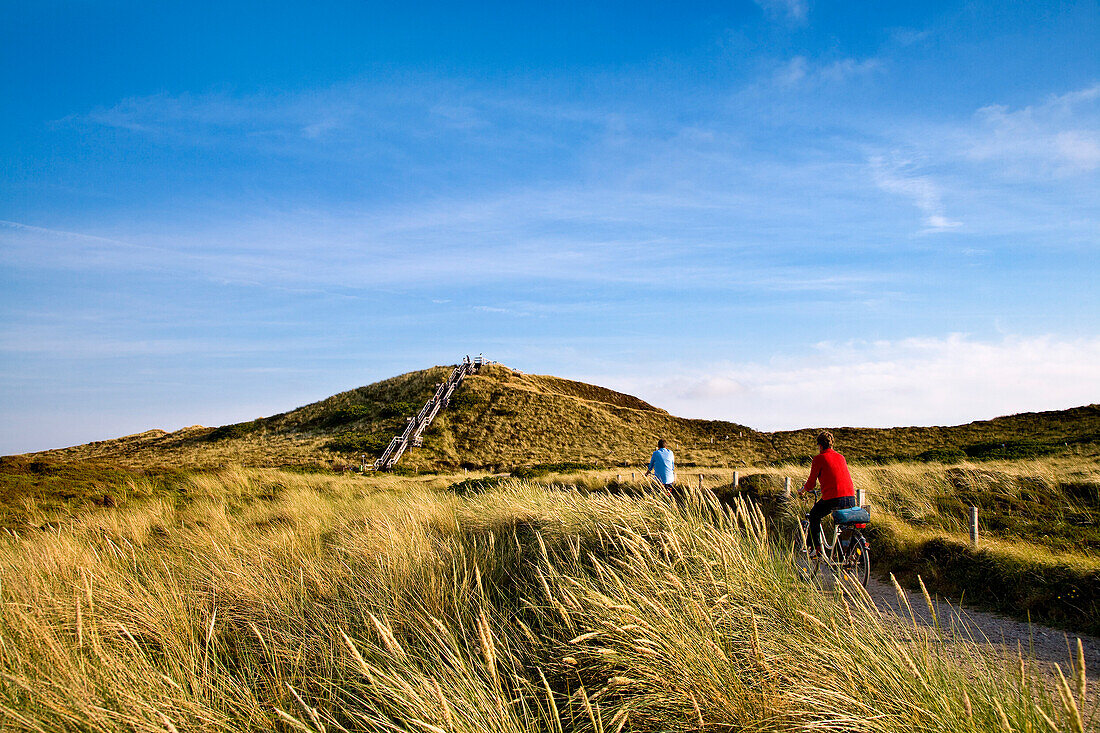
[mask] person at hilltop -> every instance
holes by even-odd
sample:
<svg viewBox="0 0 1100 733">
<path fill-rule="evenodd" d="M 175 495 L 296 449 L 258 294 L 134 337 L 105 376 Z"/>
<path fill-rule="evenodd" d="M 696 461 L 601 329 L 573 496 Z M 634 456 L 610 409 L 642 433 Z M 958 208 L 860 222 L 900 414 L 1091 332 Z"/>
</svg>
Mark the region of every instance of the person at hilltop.
<svg viewBox="0 0 1100 733">
<path fill-rule="evenodd" d="M 673 452 L 666 447 L 665 439 L 659 439 L 657 448 L 652 454 L 645 476 L 653 474 L 656 478 L 666 489 L 670 489 L 675 481 L 675 461 Z"/>
<path fill-rule="evenodd" d="M 813 459 L 809 476 L 804 485 L 798 491 L 799 495 L 812 491 L 820 481 L 821 497 L 813 506 L 809 514 L 808 543 L 812 545 L 814 554 L 821 555 L 821 521 L 824 516 L 837 509 L 851 508 L 855 506 L 855 494 L 854 485 L 844 456 L 833 449 L 834 438 L 831 432 L 825 430 L 817 436 L 819 452 Z"/>
</svg>

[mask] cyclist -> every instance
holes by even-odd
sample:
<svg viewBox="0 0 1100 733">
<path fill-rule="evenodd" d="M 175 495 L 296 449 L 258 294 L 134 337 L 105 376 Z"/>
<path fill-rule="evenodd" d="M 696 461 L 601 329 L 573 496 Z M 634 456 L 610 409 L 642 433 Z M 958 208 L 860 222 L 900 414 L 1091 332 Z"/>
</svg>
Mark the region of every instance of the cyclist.
<svg viewBox="0 0 1100 733">
<path fill-rule="evenodd" d="M 820 450 L 813 460 L 809 477 L 806 482 L 798 491 L 799 495 L 813 490 L 819 481 L 821 488 L 821 498 L 814 505 L 809 514 L 809 537 L 806 543 L 813 548 L 810 557 L 818 557 L 822 555 L 821 541 L 821 519 L 835 509 L 851 508 L 855 506 L 855 494 L 853 482 L 844 457 L 833 449 L 834 438 L 830 431 L 823 431 L 816 438 Z"/>
</svg>

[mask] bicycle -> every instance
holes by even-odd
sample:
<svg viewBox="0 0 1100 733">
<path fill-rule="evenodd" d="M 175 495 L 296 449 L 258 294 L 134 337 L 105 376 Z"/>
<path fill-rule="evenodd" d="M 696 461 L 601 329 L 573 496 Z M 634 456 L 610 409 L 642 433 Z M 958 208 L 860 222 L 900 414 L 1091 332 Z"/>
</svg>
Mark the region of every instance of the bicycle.
<svg viewBox="0 0 1100 733">
<path fill-rule="evenodd" d="M 822 553 L 811 557 L 806 541 L 809 525 L 809 513 L 802 519 L 792 541 L 792 558 L 800 574 L 809 581 L 819 574 L 822 563 L 832 569 L 834 576 L 842 574 L 866 587 L 870 571 L 870 546 L 862 531 L 870 521 L 870 513 L 868 507 L 853 507 L 846 509 L 837 509 L 832 512 L 834 523 L 831 542 L 825 542 L 822 536 Z"/>
</svg>

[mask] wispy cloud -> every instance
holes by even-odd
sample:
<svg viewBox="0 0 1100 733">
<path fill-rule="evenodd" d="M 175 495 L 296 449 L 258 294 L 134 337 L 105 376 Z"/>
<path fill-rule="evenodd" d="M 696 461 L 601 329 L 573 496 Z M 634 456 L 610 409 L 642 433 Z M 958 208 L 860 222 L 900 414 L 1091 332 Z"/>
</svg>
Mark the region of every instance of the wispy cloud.
<svg viewBox="0 0 1100 733">
<path fill-rule="evenodd" d="M 775 73 L 775 81 L 783 87 L 810 86 L 843 82 L 853 78 L 867 75 L 880 70 L 882 65 L 878 58 L 857 59 L 853 58 L 845 58 L 824 62 L 812 60 L 800 55 L 792 58 L 781 66 Z"/>
<path fill-rule="evenodd" d="M 891 29 L 890 34 L 891 39 L 900 46 L 905 47 L 921 43 L 934 35 L 932 29 L 925 29 L 919 30 L 905 27 Z"/>
<path fill-rule="evenodd" d="M 128 97 L 109 107 L 100 107 L 56 121 L 57 125 L 98 126 L 124 130 L 158 141 L 202 147 L 225 147 L 315 156 L 337 148 L 342 156 L 393 156 L 408 164 L 408 155 L 419 146 L 444 148 L 455 141 L 492 143 L 495 148 L 521 148 L 525 145 L 559 145 L 562 134 L 598 137 L 619 132 L 629 116 L 626 112 L 562 100 L 540 99 L 499 89 L 489 92 L 464 83 L 425 75 L 410 74 L 383 82 L 364 79 L 306 91 L 237 95 L 220 92 L 168 94 Z"/>
<path fill-rule="evenodd" d="M 512 316 L 517 317 L 528 317 L 532 314 L 530 312 L 508 307 L 478 305 L 471 308 L 477 312 Z"/>
<path fill-rule="evenodd" d="M 1086 114 L 1100 92 L 1094 86 L 1015 112 L 988 108 L 963 125 L 918 124 L 895 128 L 890 120 L 829 119 L 827 136 L 797 113 L 780 121 L 784 146 L 778 155 L 747 142 L 738 125 L 718 104 L 689 125 L 656 109 L 539 98 L 531 95 L 456 88 L 440 82 L 403 89 L 359 82 L 311 92 L 271 96 L 187 95 L 134 98 L 87 115 L 83 122 L 137 130 L 144 135 L 177 137 L 181 144 L 227 146 L 282 145 L 296 156 L 292 172 L 315 171 L 321 186 L 341 181 L 355 187 L 365 165 L 378 182 L 346 200 L 326 201 L 325 192 L 305 186 L 315 205 L 298 205 L 293 191 L 269 197 L 261 203 L 228 201 L 220 215 L 203 210 L 200 226 L 145 226 L 139 221 L 105 232 L 113 242 L 139 242 L 147 253 L 100 252 L 87 258 L 88 246 L 36 253 L 37 244 L 13 239 L 3 258 L 69 266 L 170 267 L 232 282 L 287 288 L 372 285 L 386 287 L 526 279 L 621 283 L 657 283 L 672 273 L 689 275 L 704 284 L 720 282 L 734 262 L 762 288 L 773 279 L 771 265 L 736 260 L 729 254 L 774 246 L 802 248 L 819 236 L 843 238 L 848 249 L 883 247 L 912 230 L 898 219 L 887 221 L 868 199 L 883 192 L 912 203 L 924 233 L 1011 227 L 993 210 L 1035 206 L 1035 196 L 1001 188 L 981 170 L 991 160 L 1028 149 L 1025 143 L 983 149 L 981 133 L 991 126 L 1017 130 L 1024 120 L 1061 118 L 1063 124 L 1048 136 L 1047 153 L 1078 171 L 1093 166 L 1100 152 Z M 791 85 L 789 103 L 796 104 L 808 88 L 887 70 L 876 58 L 821 61 L 799 56 L 786 64 L 777 81 Z M 1043 216 L 1044 225 L 1089 229 L 1089 216 Z M 422 189 L 402 198 L 367 202 L 377 192 L 423 182 Z M 399 153 L 422 146 L 417 154 L 434 160 L 429 176 Z M 365 157 L 345 170 L 331 171 L 334 149 L 346 158 Z M 816 274 L 803 271 L 795 281 L 829 287 Z M 775 86 L 768 70 L 755 83 Z M 473 145 L 477 154 L 454 153 Z"/>
<path fill-rule="evenodd" d="M 83 233 L 31 225 L 19 222 L 4 220 L 0 220 L 0 228 L 4 228 L 30 234 L 44 236 L 56 239 L 72 239 L 81 241 L 102 243 L 122 247 L 134 246 L 115 239 Z"/>
<path fill-rule="evenodd" d="M 871 127 L 867 132 L 866 157 L 870 183 L 882 190 L 910 201 L 920 213 L 924 234 L 957 231 L 972 235 L 1025 237 L 1057 244 L 1095 244 L 1098 222 L 1096 202 L 1100 189 L 1100 85 L 1095 84 L 1016 109 L 1000 105 L 985 105 L 962 119 L 938 120 L 915 118 L 893 128 Z"/>
<path fill-rule="evenodd" d="M 764 10 L 770 16 L 784 19 L 791 22 L 803 23 L 808 19 L 809 5 L 808 0 L 755 0 L 756 4 Z"/>
<path fill-rule="evenodd" d="M 1042 103 L 1014 110 L 1004 105 L 987 105 L 976 112 L 977 129 L 969 136 L 967 154 L 974 160 L 999 164 L 1005 173 L 1013 177 L 1032 177 L 1036 175 L 1070 176 L 1090 173 L 1100 168 L 1100 83 L 1051 98 Z"/>
<path fill-rule="evenodd" d="M 926 232 L 940 232 L 950 230 L 961 226 L 961 222 L 953 220 L 947 216 L 940 189 L 931 176 L 913 173 L 911 162 L 905 160 L 888 162 L 884 156 L 873 156 L 869 162 L 873 178 L 877 185 L 884 190 L 908 198 L 922 214 Z"/>
</svg>

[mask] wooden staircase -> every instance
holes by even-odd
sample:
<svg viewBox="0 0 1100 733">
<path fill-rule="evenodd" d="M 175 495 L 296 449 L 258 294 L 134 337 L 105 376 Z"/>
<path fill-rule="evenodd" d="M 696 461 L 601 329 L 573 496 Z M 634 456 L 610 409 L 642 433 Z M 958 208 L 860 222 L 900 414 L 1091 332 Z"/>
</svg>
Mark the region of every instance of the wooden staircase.
<svg viewBox="0 0 1100 733">
<path fill-rule="evenodd" d="M 393 438 L 383 453 L 371 466 L 370 470 L 379 471 L 392 469 L 406 450 L 410 447 L 419 447 L 423 444 L 422 435 L 440 411 L 446 408 L 455 391 L 467 375 L 479 372 L 482 365 L 488 362 L 479 356 L 472 360 L 467 355 L 462 362 L 455 367 L 447 379 L 438 385 L 437 389 L 415 416 L 408 418 L 408 422 L 403 432 Z"/>
</svg>

